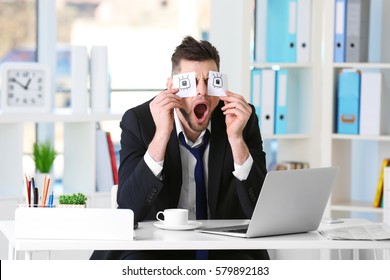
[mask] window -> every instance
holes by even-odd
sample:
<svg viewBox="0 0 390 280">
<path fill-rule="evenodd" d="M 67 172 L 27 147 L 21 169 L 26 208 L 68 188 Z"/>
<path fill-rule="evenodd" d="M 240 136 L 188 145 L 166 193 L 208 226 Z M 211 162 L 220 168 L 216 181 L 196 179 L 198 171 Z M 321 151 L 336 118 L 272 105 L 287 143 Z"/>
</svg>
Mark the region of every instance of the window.
<svg viewBox="0 0 390 280">
<path fill-rule="evenodd" d="M 33 62 L 37 60 L 37 35 L 36 0 L 20 0 L 16 1 L 4 0 L 0 0 L 0 65 L 5 62 L 11 61 L 24 62 Z M 35 123 L 24 123 L 24 151 L 26 154 L 30 154 L 32 149 L 32 145 L 35 141 Z M 27 155 L 23 157 L 24 164 L 27 172 L 31 173 L 33 169 L 33 164 L 31 158 Z"/>
<path fill-rule="evenodd" d="M 55 3 L 56 7 L 57 31 L 57 55 L 55 107 L 68 107 L 70 103 L 70 63 L 71 55 L 70 51 L 72 45 L 85 45 L 89 51 L 93 45 L 107 45 L 111 83 L 111 110 L 120 113 L 149 99 L 165 88 L 167 78 L 171 72 L 171 65 L 170 58 L 174 49 L 187 34 L 199 39 L 207 39 L 210 22 L 210 0 L 58 0 L 39 2 L 35 0 L 0 0 L 0 64 L 5 61 L 37 61 L 37 15 L 38 3 L 46 5 Z M 32 174 L 34 170 L 34 165 L 30 156 L 35 139 L 45 128 L 48 135 L 54 134 L 54 143 L 59 156 L 54 165 L 56 180 L 61 180 L 63 169 L 63 124 L 39 124 L 38 131 L 35 123 L 26 123 L 24 131 L 24 172 Z M 103 129 L 111 132 L 112 138 L 118 149 L 120 134 L 119 126 L 117 121 L 109 121 L 100 123 Z"/>
<path fill-rule="evenodd" d="M 36 46 L 37 48 L 36 39 L 36 1 L 30 0 L 10 1 L 0 0 L 0 63 L 7 61 L 36 61 Z"/>
<path fill-rule="evenodd" d="M 133 104 L 148 99 L 164 87 L 171 70 L 170 57 L 175 47 L 185 35 L 191 35 L 199 39 L 206 36 L 209 29 L 209 19 L 210 1 L 204 0 L 130 0 L 126 1 L 118 0 L 111 1 L 99 0 L 66 0 L 57 2 L 57 30 L 58 46 L 69 49 L 71 45 L 84 45 L 89 49 L 95 45 L 102 45 L 107 46 L 111 81 L 112 97 L 111 108 L 116 111 L 123 111 Z M 64 79 L 59 88 L 70 90 L 70 80 L 68 75 L 68 80 Z M 120 107 L 126 103 L 128 107 Z"/>
</svg>

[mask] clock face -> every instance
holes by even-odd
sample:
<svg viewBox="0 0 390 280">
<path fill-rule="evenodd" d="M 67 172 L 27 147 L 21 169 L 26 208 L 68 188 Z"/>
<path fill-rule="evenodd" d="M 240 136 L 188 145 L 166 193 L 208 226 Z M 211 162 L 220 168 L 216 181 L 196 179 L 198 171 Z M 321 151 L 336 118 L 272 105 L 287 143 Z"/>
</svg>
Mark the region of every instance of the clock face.
<svg viewBox="0 0 390 280">
<path fill-rule="evenodd" d="M 7 76 L 8 83 L 6 95 L 7 95 L 7 106 L 30 107 L 35 107 L 44 106 L 45 100 L 45 96 L 44 92 L 45 88 L 45 79 L 43 70 L 39 70 L 9 69 Z"/>
<path fill-rule="evenodd" d="M 51 110 L 50 75 L 50 69 L 48 65 L 40 63 L 6 62 L 1 65 L 1 92 L 0 94 L 1 100 L 0 104 L 2 113 L 47 113 Z"/>
</svg>

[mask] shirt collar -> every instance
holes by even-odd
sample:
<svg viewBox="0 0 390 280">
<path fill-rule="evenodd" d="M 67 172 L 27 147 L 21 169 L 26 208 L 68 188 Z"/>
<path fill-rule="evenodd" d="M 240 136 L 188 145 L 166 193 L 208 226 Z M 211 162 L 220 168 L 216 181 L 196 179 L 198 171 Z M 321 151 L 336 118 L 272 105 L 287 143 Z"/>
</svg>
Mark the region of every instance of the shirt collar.
<svg viewBox="0 0 390 280">
<path fill-rule="evenodd" d="M 186 143 L 190 146 L 193 147 L 197 146 L 203 142 L 203 138 L 206 130 L 202 131 L 200 135 L 196 140 L 194 143 L 188 139 L 186 135 L 183 130 L 181 122 L 176 111 L 176 109 L 174 109 L 174 118 L 177 135 L 178 138 L 179 136 L 179 135 L 182 131 L 185 138 Z M 209 122 L 207 129 L 211 132 L 211 122 Z"/>
</svg>

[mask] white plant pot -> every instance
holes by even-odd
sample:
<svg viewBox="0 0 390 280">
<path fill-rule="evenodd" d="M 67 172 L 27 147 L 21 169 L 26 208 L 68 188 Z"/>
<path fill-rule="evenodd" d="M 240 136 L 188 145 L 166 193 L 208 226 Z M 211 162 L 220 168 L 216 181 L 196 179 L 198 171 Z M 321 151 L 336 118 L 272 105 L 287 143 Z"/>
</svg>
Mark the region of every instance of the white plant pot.
<svg viewBox="0 0 390 280">
<path fill-rule="evenodd" d="M 86 208 L 86 204 L 81 205 L 71 204 L 58 204 L 57 207 L 60 208 Z"/>
</svg>

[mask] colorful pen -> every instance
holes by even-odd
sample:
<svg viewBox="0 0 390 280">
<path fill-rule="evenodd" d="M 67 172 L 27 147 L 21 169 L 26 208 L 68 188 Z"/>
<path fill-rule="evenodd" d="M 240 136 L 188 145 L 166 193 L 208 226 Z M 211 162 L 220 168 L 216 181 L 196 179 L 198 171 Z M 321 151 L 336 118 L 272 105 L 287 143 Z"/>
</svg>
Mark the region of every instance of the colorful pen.
<svg viewBox="0 0 390 280">
<path fill-rule="evenodd" d="M 53 202 L 54 198 L 53 191 L 49 196 L 49 202 L 48 200 L 49 208 L 51 208 L 53 207 Z"/>
<path fill-rule="evenodd" d="M 38 198 L 39 200 L 38 188 L 36 187 L 34 187 L 33 192 L 34 197 L 33 200 L 34 207 L 38 207 Z"/>
</svg>

